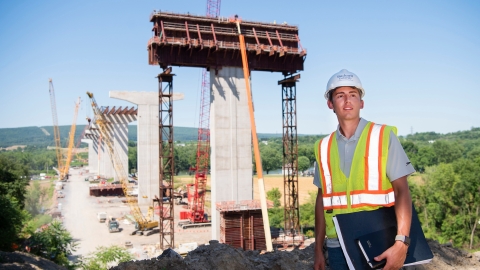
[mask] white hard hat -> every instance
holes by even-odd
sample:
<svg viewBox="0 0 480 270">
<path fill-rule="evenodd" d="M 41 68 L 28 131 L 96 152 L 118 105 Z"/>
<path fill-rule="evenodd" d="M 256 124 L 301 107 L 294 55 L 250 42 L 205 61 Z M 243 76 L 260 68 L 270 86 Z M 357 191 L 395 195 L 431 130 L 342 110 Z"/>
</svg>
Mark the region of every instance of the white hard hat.
<svg viewBox="0 0 480 270">
<path fill-rule="evenodd" d="M 359 89 L 361 97 L 362 99 L 365 94 L 365 92 L 363 88 L 360 80 L 357 75 L 345 69 L 342 69 L 342 70 L 334 74 L 329 80 L 327 84 L 326 91 L 324 96 L 328 101 L 330 91 L 331 91 L 339 87 L 346 86 L 354 87 L 358 89 Z"/>
</svg>

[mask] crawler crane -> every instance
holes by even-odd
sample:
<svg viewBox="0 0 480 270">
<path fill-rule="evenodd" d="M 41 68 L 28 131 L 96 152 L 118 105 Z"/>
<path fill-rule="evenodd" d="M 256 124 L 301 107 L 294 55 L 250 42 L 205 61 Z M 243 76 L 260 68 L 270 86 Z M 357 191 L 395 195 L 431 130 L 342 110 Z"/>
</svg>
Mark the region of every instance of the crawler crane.
<svg viewBox="0 0 480 270">
<path fill-rule="evenodd" d="M 121 183 L 126 199 L 136 223 L 135 231 L 132 232 L 132 235 L 137 234 L 142 234 L 149 235 L 159 231 L 155 229 L 158 225 L 158 221 L 153 221 L 153 207 L 149 206 L 148 215 L 146 218 L 142 213 L 137 201 L 137 197 L 132 195 L 132 187 L 129 185 L 128 180 L 127 172 L 124 167 L 119 154 L 114 150 L 113 139 L 110 133 L 111 127 L 106 117 L 94 98 L 93 93 L 87 92 L 87 94 L 91 101 L 91 105 L 94 112 L 95 117 L 94 121 L 98 127 L 104 143 L 109 153 L 116 173 Z"/>
<path fill-rule="evenodd" d="M 193 170 L 195 171 L 195 183 L 187 185 L 188 205 L 189 211 L 187 211 L 187 215 L 188 221 L 179 222 L 178 225 L 184 229 L 189 227 L 210 226 L 211 224 L 209 221 L 204 209 L 207 178 L 209 163 L 210 139 L 209 121 L 210 115 L 210 89 L 209 72 L 205 69 L 202 73 L 202 85 L 201 90 L 200 113 L 198 132 L 196 166 Z M 207 17 L 219 17 L 221 0 L 207 0 Z"/>
</svg>

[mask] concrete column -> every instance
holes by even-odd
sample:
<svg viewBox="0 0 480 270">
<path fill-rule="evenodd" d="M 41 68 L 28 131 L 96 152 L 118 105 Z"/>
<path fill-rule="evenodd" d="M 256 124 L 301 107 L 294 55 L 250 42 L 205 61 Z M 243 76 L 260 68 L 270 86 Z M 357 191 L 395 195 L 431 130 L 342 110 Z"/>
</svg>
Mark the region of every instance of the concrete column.
<svg viewBox="0 0 480 270">
<path fill-rule="evenodd" d="M 252 157 L 251 129 L 245 82 L 242 69 L 233 67 L 223 67 L 216 76 L 213 68 L 210 72 L 211 96 L 210 123 L 211 167 L 211 187 L 212 239 L 220 240 L 220 213 L 216 211 L 215 206 L 217 202 L 226 201 L 232 201 L 253 200 Z"/>
<path fill-rule="evenodd" d="M 109 91 L 109 97 L 127 101 L 137 105 L 137 158 L 138 188 L 139 192 L 138 199 L 138 204 L 141 206 L 151 205 L 155 195 L 159 197 L 159 118 L 159 96 L 158 92 L 141 92 L 119 91 Z M 173 100 L 179 100 L 183 99 L 183 94 L 174 93 Z"/>
<path fill-rule="evenodd" d="M 98 138 L 93 134 L 91 130 L 87 130 L 85 134 L 86 138 L 92 141 L 92 144 L 89 144 L 89 154 L 88 158 L 89 164 L 89 169 L 90 173 L 92 173 L 96 175 L 98 174 L 99 165 L 98 158 Z"/>
<path fill-rule="evenodd" d="M 107 114 L 105 115 L 107 119 L 111 124 L 112 132 L 111 136 L 112 136 L 114 148 L 114 152 L 118 155 L 124 170 L 124 175 L 127 176 L 129 172 L 128 171 L 128 123 L 136 121 L 137 117 L 134 115 L 118 113 L 119 114 Z M 116 173 L 114 173 L 115 180 L 119 181 L 120 179 Z"/>
<path fill-rule="evenodd" d="M 84 138 L 86 139 L 81 139 L 81 142 L 89 144 L 88 145 L 88 163 L 86 168 L 89 172 L 90 174 L 92 171 L 92 164 L 94 161 L 93 159 L 95 155 L 94 144 L 92 139 Z"/>
<path fill-rule="evenodd" d="M 92 127 L 90 130 L 95 137 L 97 138 L 97 154 L 100 153 L 100 160 L 99 162 L 97 174 L 98 174 L 107 178 L 114 177 L 114 173 L 115 174 L 111 158 L 106 147 L 107 147 L 102 138 L 102 140 L 101 144 L 98 144 L 98 142 L 100 135 L 100 131 L 96 125 L 92 123 Z M 112 131 L 110 131 L 110 136 L 112 136 Z M 97 157 L 98 159 L 98 154 Z"/>
<path fill-rule="evenodd" d="M 159 107 L 158 93 L 154 92 L 137 92 L 115 91 L 109 91 L 109 97 L 131 102 L 138 105 L 137 112 L 137 144 L 138 188 L 139 192 L 138 199 L 138 204 L 143 206 L 152 204 L 152 200 L 159 192 L 159 126 L 158 113 Z"/>
</svg>

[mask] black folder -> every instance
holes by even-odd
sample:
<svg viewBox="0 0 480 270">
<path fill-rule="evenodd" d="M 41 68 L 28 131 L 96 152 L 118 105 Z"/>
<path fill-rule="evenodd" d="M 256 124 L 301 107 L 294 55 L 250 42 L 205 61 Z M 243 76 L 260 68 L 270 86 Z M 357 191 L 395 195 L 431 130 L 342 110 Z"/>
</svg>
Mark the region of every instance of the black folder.
<svg viewBox="0 0 480 270">
<path fill-rule="evenodd" d="M 382 267 L 386 264 L 386 260 L 376 261 L 373 258 L 381 254 L 386 250 L 393 245 L 395 241 L 395 237 L 397 230 L 397 226 L 392 226 L 382 230 L 377 231 L 358 237 L 357 243 L 361 251 L 367 262 L 371 268 L 376 269 Z"/>
<path fill-rule="evenodd" d="M 377 248 L 382 251 L 372 251 L 375 253 L 380 252 L 372 257 L 375 257 L 379 255 L 393 244 L 397 230 L 396 229 L 397 224 L 394 206 L 390 207 L 385 207 L 372 211 L 365 211 L 346 214 L 338 214 L 333 218 L 340 244 L 350 269 L 369 269 L 375 267 L 381 267 L 382 265 L 377 265 L 373 258 L 366 259 L 359 245 L 359 240 L 367 238 L 376 235 L 375 241 L 384 239 L 383 244 L 376 243 Z M 412 205 L 412 220 L 410 232 L 410 236 L 411 242 L 407 252 L 407 257 L 403 266 L 428 263 L 433 259 L 433 255 L 423 233 L 415 208 Z M 393 234 L 389 236 L 384 236 L 387 234 Z"/>
</svg>

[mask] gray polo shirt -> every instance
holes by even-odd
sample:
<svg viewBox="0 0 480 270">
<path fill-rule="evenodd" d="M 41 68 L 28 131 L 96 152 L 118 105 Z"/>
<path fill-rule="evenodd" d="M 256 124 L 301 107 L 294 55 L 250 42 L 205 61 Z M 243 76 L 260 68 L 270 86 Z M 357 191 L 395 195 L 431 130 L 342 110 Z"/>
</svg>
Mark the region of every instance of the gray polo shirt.
<svg viewBox="0 0 480 270">
<path fill-rule="evenodd" d="M 391 182 L 395 181 L 397 179 L 411 174 L 415 171 L 397 137 L 392 131 L 390 135 L 387 164 L 386 165 L 386 173 Z M 335 133 L 337 141 L 339 154 L 341 171 L 348 177 L 349 177 L 354 152 L 360 137 L 368 121 L 362 118 L 361 118 L 354 135 L 349 139 L 342 135 L 340 131 L 340 126 L 337 127 L 337 131 Z M 314 165 L 315 171 L 313 184 L 322 189 L 317 165 Z M 338 239 L 327 239 L 327 247 L 340 247 Z"/>
</svg>

